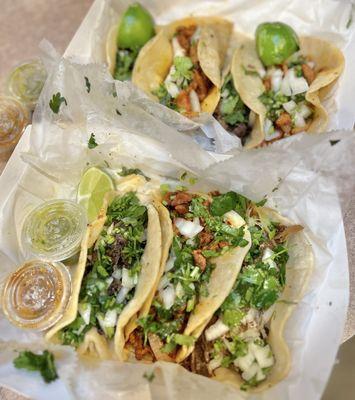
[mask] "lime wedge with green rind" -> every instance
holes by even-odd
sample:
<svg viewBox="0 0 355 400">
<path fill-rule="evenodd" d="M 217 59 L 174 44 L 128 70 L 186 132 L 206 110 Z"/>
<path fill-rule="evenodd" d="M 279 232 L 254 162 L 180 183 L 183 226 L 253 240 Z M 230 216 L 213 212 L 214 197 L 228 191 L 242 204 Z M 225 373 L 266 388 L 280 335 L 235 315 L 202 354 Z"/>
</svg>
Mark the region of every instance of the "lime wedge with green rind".
<svg viewBox="0 0 355 400">
<path fill-rule="evenodd" d="M 88 222 L 91 222 L 96 219 L 102 206 L 104 197 L 106 193 L 114 189 L 114 184 L 110 176 L 106 173 L 100 169 L 96 167 L 92 167 L 86 171 L 82 177 L 78 188 L 78 192 L 77 197 L 78 203 L 82 205 L 87 211 Z"/>
</svg>

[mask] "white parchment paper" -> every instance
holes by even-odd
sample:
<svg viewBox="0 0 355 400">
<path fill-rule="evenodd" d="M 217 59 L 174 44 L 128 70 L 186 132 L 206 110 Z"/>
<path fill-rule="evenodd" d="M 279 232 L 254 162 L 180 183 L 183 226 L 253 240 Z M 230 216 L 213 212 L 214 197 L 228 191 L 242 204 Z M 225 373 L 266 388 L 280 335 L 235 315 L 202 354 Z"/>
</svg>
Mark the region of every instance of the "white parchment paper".
<svg viewBox="0 0 355 400">
<path fill-rule="evenodd" d="M 323 102 L 330 116 L 328 130 L 339 129 L 352 129 L 355 121 L 355 108 L 351 107 L 355 84 L 353 73 L 355 66 L 355 44 L 352 40 L 355 24 L 352 17 L 353 11 L 351 3 L 346 1 L 324 0 L 199 0 L 192 1 L 188 0 L 166 1 L 154 0 L 142 0 L 141 2 L 153 15 L 157 24 L 164 24 L 191 15 L 219 15 L 229 19 L 234 23 L 235 34 L 239 33 L 253 37 L 258 24 L 267 21 L 282 21 L 292 26 L 299 35 L 312 35 L 328 40 L 341 48 L 344 53 L 346 61 L 345 70 L 337 85 Z M 82 25 L 70 44 L 65 54 L 68 58 L 75 58 L 88 62 L 106 63 L 105 49 L 107 34 L 112 26 L 118 23 L 119 18 L 133 0 L 96 0 Z M 229 133 L 213 118 L 205 115 L 199 120 L 193 122 L 177 113 L 149 100 L 142 94 L 136 96 L 136 103 L 158 116 L 171 126 L 180 130 L 189 131 L 188 135 L 193 135 L 196 141 L 206 149 L 219 153 L 228 153 L 241 147 L 240 141 L 236 136 Z M 233 38 L 231 44 L 232 49 L 237 39 Z"/>
<path fill-rule="evenodd" d="M 166 179 L 176 179 L 184 169 L 200 178 L 196 187 L 230 188 L 257 200 L 267 196 L 269 204 L 304 227 L 311 241 L 315 257 L 315 269 L 306 295 L 287 324 L 286 338 L 291 350 L 293 363 L 291 372 L 285 380 L 267 392 L 250 398 L 265 399 L 316 399 L 320 397 L 330 373 L 342 335 L 348 300 L 348 273 L 347 256 L 340 204 L 343 191 L 353 188 L 355 135 L 350 131 L 342 131 L 319 135 L 296 135 L 267 148 L 238 153 L 221 161 L 212 154 L 205 151 L 190 137 L 166 125 L 135 102 L 136 91 L 131 85 L 114 82 L 101 65 L 81 65 L 59 57 L 49 45 L 45 43 L 47 66 L 51 69 L 34 116 L 32 131 L 26 132 L 0 179 L 1 190 L 0 195 L 0 283 L 22 260 L 19 238 L 24 217 L 33 207 L 45 200 L 56 198 L 75 198 L 77 186 L 83 171 L 91 165 L 98 165 L 111 171 L 123 166 L 142 168 L 148 174 Z M 62 381 L 48 386 L 38 398 L 63 399 L 61 384 L 77 398 L 96 399 L 101 397 L 111 399 L 228 399 L 245 398 L 246 394 L 203 377 L 191 374 L 176 365 L 166 364 L 147 365 L 143 364 L 93 363 L 80 361 L 72 377 L 59 371 Z M 41 335 L 23 331 L 11 326 L 0 312 L 0 338 L 3 348 L 31 347 L 41 339 Z M 27 380 L 20 380 L 24 373 L 13 368 L 10 355 L 0 359 L 0 382 L 16 382 L 16 388 L 27 394 L 42 393 L 43 383 L 32 376 L 31 388 L 27 387 Z M 58 115 L 49 109 L 49 101 L 57 91 L 67 99 L 67 105 L 62 104 Z M 91 150 L 86 145 L 93 132 L 99 146 Z M 149 383 L 142 375 L 155 369 L 156 378 Z M 89 78 L 91 88 L 89 93 L 84 78 Z M 341 141 L 331 147 L 330 139 Z M 73 362 L 71 358 L 66 364 L 70 370 Z"/>
</svg>

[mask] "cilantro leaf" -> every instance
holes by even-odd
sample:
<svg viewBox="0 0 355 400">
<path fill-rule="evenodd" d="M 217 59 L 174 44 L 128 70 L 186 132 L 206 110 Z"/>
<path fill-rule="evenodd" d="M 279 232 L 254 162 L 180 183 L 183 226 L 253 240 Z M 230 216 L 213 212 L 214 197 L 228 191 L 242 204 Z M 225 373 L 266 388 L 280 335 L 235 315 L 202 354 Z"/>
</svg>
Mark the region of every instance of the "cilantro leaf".
<svg viewBox="0 0 355 400">
<path fill-rule="evenodd" d="M 95 134 L 93 133 L 92 132 L 88 142 L 88 148 L 91 149 L 92 149 L 98 146 L 98 145 L 95 138 Z"/>
<path fill-rule="evenodd" d="M 236 193 L 232 191 L 225 193 L 218 196 L 214 197 L 211 205 L 211 214 L 215 216 L 221 216 L 225 214 L 227 212 L 232 210 L 236 207 L 237 201 L 237 197 L 238 197 L 237 193 Z"/>
<path fill-rule="evenodd" d="M 91 89 L 91 84 L 88 78 L 88 77 L 85 76 L 84 79 L 85 79 L 86 89 L 89 94 Z"/>
<path fill-rule="evenodd" d="M 152 382 L 154 380 L 155 376 L 154 371 L 150 371 L 152 372 L 146 372 L 143 374 L 143 378 L 145 378 L 148 382 Z"/>
<path fill-rule="evenodd" d="M 52 99 L 50 100 L 49 105 L 52 111 L 56 114 L 58 114 L 61 104 L 64 103 L 67 105 L 67 102 L 65 98 L 61 96 L 61 93 L 59 92 L 55 94 L 54 93 Z"/>
<path fill-rule="evenodd" d="M 193 337 L 188 335 L 180 334 L 174 334 L 173 339 L 173 340 L 176 344 L 189 347 L 193 345 L 196 339 Z"/>
<path fill-rule="evenodd" d="M 144 177 L 148 181 L 150 181 L 152 179 L 148 177 L 139 169 L 137 168 L 127 168 L 124 166 L 123 166 L 121 171 L 117 173 L 121 176 L 127 176 L 133 174 L 140 175 Z"/>
<path fill-rule="evenodd" d="M 41 354 L 36 354 L 30 351 L 24 351 L 20 352 L 17 358 L 15 358 L 13 362 L 15 367 L 19 369 L 26 369 L 30 371 L 39 371 L 42 377 L 47 384 L 57 379 L 58 377 L 54 361 L 54 357 L 53 354 L 46 350 Z"/>
<path fill-rule="evenodd" d="M 116 56 L 116 63 L 114 73 L 113 75 L 114 79 L 122 81 L 129 80 L 131 76 L 135 61 L 138 55 L 138 51 L 130 49 L 118 49 Z"/>
<path fill-rule="evenodd" d="M 188 81 L 192 79 L 192 74 L 193 64 L 192 60 L 188 57 L 184 56 L 175 56 L 173 62 L 176 70 L 172 76 L 174 80 L 178 80 L 180 78 L 186 79 Z"/>
<path fill-rule="evenodd" d="M 166 88 L 164 84 L 160 84 L 158 88 L 152 91 L 152 94 L 158 97 L 160 104 L 164 105 L 171 109 L 176 110 L 177 110 L 177 106 L 173 98 L 169 93 Z"/>
</svg>

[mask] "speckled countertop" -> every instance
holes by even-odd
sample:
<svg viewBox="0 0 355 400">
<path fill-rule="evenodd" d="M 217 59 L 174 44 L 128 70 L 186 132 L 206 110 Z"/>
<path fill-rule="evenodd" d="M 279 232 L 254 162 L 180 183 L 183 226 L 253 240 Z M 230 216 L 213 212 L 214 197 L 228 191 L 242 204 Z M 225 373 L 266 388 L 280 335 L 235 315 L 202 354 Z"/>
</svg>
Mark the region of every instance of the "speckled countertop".
<svg viewBox="0 0 355 400">
<path fill-rule="evenodd" d="M 0 27 L 0 88 L 2 87 L 8 73 L 13 66 L 23 61 L 39 54 L 38 44 L 42 38 L 46 38 L 55 46 L 58 51 L 63 52 L 88 10 L 93 0 L 63 0 L 59 2 L 55 0 L 1 0 Z M 355 246 L 353 246 L 355 239 L 355 193 L 349 193 L 349 200 L 347 209 L 344 214 L 345 229 L 347 240 L 350 270 L 351 294 L 347 325 L 344 334 L 344 341 L 355 334 Z M 0 170 L 4 167 L 0 165 Z"/>
</svg>

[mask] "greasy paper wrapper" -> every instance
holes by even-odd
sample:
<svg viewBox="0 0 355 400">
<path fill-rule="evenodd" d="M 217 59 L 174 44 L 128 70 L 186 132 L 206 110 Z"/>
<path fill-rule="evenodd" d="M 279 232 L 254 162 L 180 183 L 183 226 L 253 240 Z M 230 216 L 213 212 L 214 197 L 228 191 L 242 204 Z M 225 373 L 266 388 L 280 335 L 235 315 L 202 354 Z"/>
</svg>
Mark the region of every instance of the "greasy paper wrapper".
<svg viewBox="0 0 355 400">
<path fill-rule="evenodd" d="M 330 118 L 327 130 L 342 129 L 352 129 L 354 124 L 354 112 L 351 108 L 352 101 L 355 88 L 353 82 L 353 71 L 355 67 L 355 46 L 349 46 L 354 30 L 354 23 L 349 24 L 352 8 L 350 3 L 327 0 L 315 1 L 311 2 L 302 0 L 275 0 L 271 2 L 267 0 L 227 0 L 223 1 L 215 0 L 180 0 L 172 2 L 157 0 L 143 0 L 139 2 L 148 9 L 154 17 L 156 25 L 163 25 L 190 15 L 197 15 L 201 16 L 216 15 L 228 18 L 234 23 L 234 32 L 231 42 L 226 64 L 227 66 L 234 50 L 245 36 L 254 37 L 255 30 L 258 24 L 267 21 L 282 21 L 292 26 L 299 35 L 310 35 L 330 41 L 343 51 L 345 58 L 345 69 L 339 81 L 323 101 Z M 120 17 L 127 7 L 133 0 L 96 0 L 64 55 L 88 62 L 106 63 L 106 43 L 108 33 L 112 26 L 117 25 Z M 141 92 L 137 91 L 135 102 L 145 109 L 157 116 L 171 126 L 192 136 L 207 149 L 221 153 L 230 152 L 241 147 L 240 139 L 225 130 L 215 119 L 208 115 L 202 115 L 197 119 L 192 121 L 178 113 L 148 99 L 146 95 Z"/>
<path fill-rule="evenodd" d="M 333 365 L 345 322 L 348 299 L 348 273 L 347 256 L 340 203 L 346 209 L 346 194 L 354 189 L 354 157 L 355 135 L 348 130 L 318 135 L 296 135 L 265 148 L 246 152 L 234 149 L 233 156 L 222 156 L 204 151 L 194 138 L 178 131 L 158 119 L 153 111 L 136 99 L 141 95 L 128 83 L 114 82 L 102 65 L 81 65 L 59 57 L 48 43 L 44 43 L 45 62 L 50 72 L 34 116 L 32 130 L 27 129 L 1 177 L 0 206 L 0 282 L 23 261 L 19 238 L 24 218 L 28 212 L 43 201 L 56 198 L 75 199 L 78 183 L 83 172 L 93 164 L 104 168 L 137 167 L 153 177 L 160 174 L 173 182 L 186 170 L 200 178 L 193 189 L 233 189 L 257 201 L 267 196 L 268 204 L 295 222 L 303 225 L 312 244 L 315 257 L 315 268 L 306 294 L 287 323 L 285 335 L 292 354 L 292 368 L 288 377 L 272 389 L 257 395 L 248 395 L 233 388 L 203 377 L 191 374 L 179 366 L 171 364 L 125 364 L 109 361 L 100 363 L 88 359 L 77 361 L 73 351 L 63 347 L 57 347 L 70 352 L 71 357 L 60 358 L 59 381 L 47 386 L 32 373 L 13 369 L 10 350 L 26 348 L 36 350 L 42 335 L 18 329 L 10 325 L 0 311 L 0 337 L 2 349 L 6 349 L 5 356 L 0 358 L 0 381 L 38 399 L 63 399 L 65 390 L 76 398 L 97 399 L 197 399 L 212 400 L 217 398 L 234 399 L 247 397 L 253 399 L 315 399 L 320 398 Z M 333 2 L 324 2 L 324 7 L 316 10 L 318 25 L 315 26 L 309 4 L 306 20 L 313 28 L 328 27 L 331 15 L 338 16 Z M 251 2 L 244 2 L 246 16 L 267 19 L 271 14 L 275 20 L 276 8 L 265 5 L 253 10 Z M 59 114 L 54 114 L 49 107 L 49 101 L 57 91 L 66 98 L 68 105 L 62 104 Z M 96 140 L 99 146 L 91 150 L 86 146 L 91 133 L 95 133 Z M 337 26 L 334 21 L 331 25 L 335 37 L 342 38 Z M 150 374 L 154 369 L 155 377 L 151 383 L 142 376 L 146 373 Z M 170 12 L 178 18 L 183 12 L 176 6 Z M 88 77 L 92 88 L 88 94 L 84 77 Z M 232 10 L 229 2 L 222 2 L 226 13 Z M 332 147 L 329 140 L 342 139 Z M 75 365 L 75 373 L 65 374 Z M 284 18 L 290 17 L 290 11 L 285 12 Z M 112 96 L 115 88 L 119 96 Z M 220 138 L 222 146 L 226 143 Z"/>
</svg>

